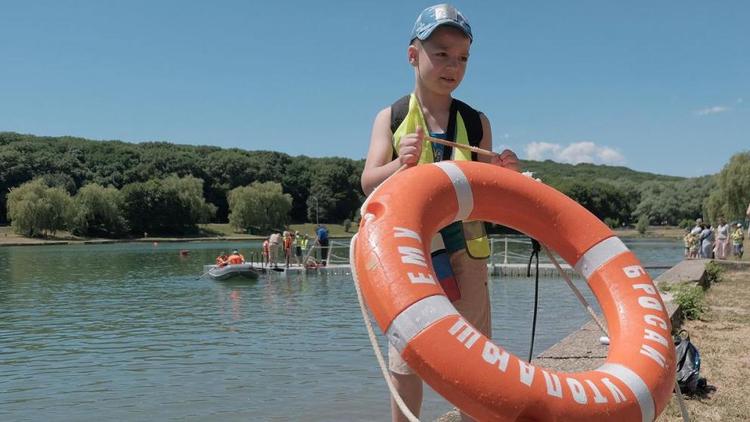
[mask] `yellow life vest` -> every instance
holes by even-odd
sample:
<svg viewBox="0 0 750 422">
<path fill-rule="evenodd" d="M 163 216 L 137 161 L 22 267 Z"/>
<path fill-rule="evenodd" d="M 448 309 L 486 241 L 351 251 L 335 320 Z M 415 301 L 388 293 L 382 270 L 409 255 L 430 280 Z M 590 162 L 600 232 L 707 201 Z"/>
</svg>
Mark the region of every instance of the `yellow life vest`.
<svg viewBox="0 0 750 422">
<path fill-rule="evenodd" d="M 424 118 L 419 101 L 413 92 L 408 98 L 408 111 L 393 132 L 392 138 L 394 155 L 398 154 L 401 139 L 405 134 L 415 133 L 418 126 L 427 131 L 428 127 Z M 463 221 L 462 226 L 464 239 L 469 256 L 476 259 L 484 259 L 490 257 L 490 247 L 488 238 L 482 221 Z M 453 141 L 459 144 L 470 146 L 469 137 L 465 123 L 460 111 L 455 110 L 455 137 Z M 435 161 L 431 142 L 424 140 L 418 164 L 432 163 Z M 469 161 L 473 159 L 471 152 L 465 149 L 453 148 L 450 159 L 458 161 Z M 394 113 L 393 106 L 391 112 Z"/>
</svg>

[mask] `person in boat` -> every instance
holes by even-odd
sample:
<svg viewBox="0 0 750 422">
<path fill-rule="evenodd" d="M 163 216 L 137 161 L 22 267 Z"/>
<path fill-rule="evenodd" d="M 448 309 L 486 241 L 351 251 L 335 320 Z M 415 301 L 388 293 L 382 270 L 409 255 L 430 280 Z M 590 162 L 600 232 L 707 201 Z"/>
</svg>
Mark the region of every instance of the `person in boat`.
<svg viewBox="0 0 750 422">
<path fill-rule="evenodd" d="M 368 195 L 381 183 L 404 165 L 411 166 L 447 160 L 476 160 L 488 162 L 516 171 L 520 171 L 517 155 L 508 149 L 490 159 L 458 148 L 449 148 L 424 140 L 426 135 L 492 151 L 492 140 L 490 124 L 487 117 L 466 104 L 452 98 L 452 94 L 464 77 L 473 38 L 470 25 L 463 14 L 450 5 L 441 4 L 425 8 L 415 22 L 406 56 L 415 76 L 415 91 L 378 112 L 373 125 L 370 144 L 361 181 L 364 193 Z M 488 280 L 487 261 L 490 246 L 482 222 L 456 222 L 441 230 L 439 235 L 446 247 L 432 253 L 434 267 L 447 295 L 461 315 L 487 337 L 491 337 L 490 303 L 487 285 Z M 422 381 L 405 362 L 394 347 L 389 345 L 389 363 L 390 375 L 399 393 L 411 411 L 418 416 L 421 408 L 423 385 Z M 392 420 L 407 420 L 391 398 Z"/>
<path fill-rule="evenodd" d="M 215 262 L 217 267 L 223 267 L 227 265 L 228 263 L 228 257 L 224 251 L 223 250 L 219 256 L 218 255 Z"/>
<path fill-rule="evenodd" d="M 243 255 L 239 253 L 237 249 L 234 249 L 232 253 L 227 259 L 228 264 L 236 265 L 237 264 L 241 264 L 245 262 L 245 259 Z"/>
</svg>

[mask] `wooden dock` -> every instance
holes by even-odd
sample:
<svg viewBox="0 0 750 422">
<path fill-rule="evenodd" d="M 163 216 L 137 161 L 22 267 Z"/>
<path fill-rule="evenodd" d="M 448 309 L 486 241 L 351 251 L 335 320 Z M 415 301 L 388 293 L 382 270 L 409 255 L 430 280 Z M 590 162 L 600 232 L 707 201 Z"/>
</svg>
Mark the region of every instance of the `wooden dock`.
<svg viewBox="0 0 750 422">
<path fill-rule="evenodd" d="M 291 266 L 287 268 L 279 267 L 284 269 L 284 273 L 288 275 L 306 274 L 309 275 L 323 274 L 334 275 L 351 275 L 351 266 L 348 264 L 328 264 L 330 265 L 313 267 Z M 487 264 L 488 272 L 491 276 L 514 277 L 525 277 L 527 274 L 527 264 Z M 553 264 L 547 263 L 539 263 L 539 273 L 540 277 L 558 277 L 558 271 Z M 567 264 L 561 264 L 561 268 L 570 276 L 577 276 L 577 273 Z M 535 268 L 532 263 L 531 271 L 531 275 L 534 275 Z"/>
</svg>

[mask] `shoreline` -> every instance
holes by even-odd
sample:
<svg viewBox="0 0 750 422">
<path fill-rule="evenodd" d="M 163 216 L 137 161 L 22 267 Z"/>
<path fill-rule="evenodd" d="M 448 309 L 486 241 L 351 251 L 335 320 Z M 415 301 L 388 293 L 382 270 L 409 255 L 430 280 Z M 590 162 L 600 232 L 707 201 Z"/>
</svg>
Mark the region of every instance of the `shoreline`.
<svg viewBox="0 0 750 422">
<path fill-rule="evenodd" d="M 49 239 L 29 238 L 13 233 L 10 226 L 1 226 L 0 231 L 0 247 L 29 246 L 40 246 L 113 244 L 122 243 L 151 243 L 155 242 L 164 243 L 195 242 L 234 242 L 262 240 L 267 236 L 255 235 L 205 236 L 173 237 L 158 237 L 120 238 L 113 239 L 105 238 L 80 238 L 63 236 Z M 634 229 L 617 229 L 613 231 L 617 237 L 628 239 L 643 239 L 672 240 L 681 239 L 683 232 L 679 227 L 659 227 L 651 228 L 643 236 Z M 330 235 L 330 239 L 350 239 L 354 233 L 345 236 L 337 235 Z"/>
</svg>

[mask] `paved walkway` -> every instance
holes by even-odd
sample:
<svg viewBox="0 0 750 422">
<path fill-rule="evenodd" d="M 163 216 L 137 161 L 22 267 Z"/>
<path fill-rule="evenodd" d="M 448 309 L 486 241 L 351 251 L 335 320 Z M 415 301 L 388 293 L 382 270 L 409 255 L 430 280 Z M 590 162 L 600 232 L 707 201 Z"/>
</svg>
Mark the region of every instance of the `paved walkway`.
<svg viewBox="0 0 750 422">
<path fill-rule="evenodd" d="M 608 347 L 599 343 L 599 338 L 604 335 L 594 322 L 590 321 L 577 331 L 566 337 L 561 341 L 542 353 L 535 359 L 535 363 L 541 366 L 562 371 L 581 371 L 593 369 L 604 363 L 607 355 Z M 657 284 L 669 284 L 685 282 L 702 282 L 705 278 L 705 265 L 710 260 L 684 260 L 665 272 L 655 279 Z M 677 305 L 673 303 L 671 295 L 662 293 L 662 297 L 667 307 L 673 326 L 680 324 L 676 317 Z"/>
</svg>

